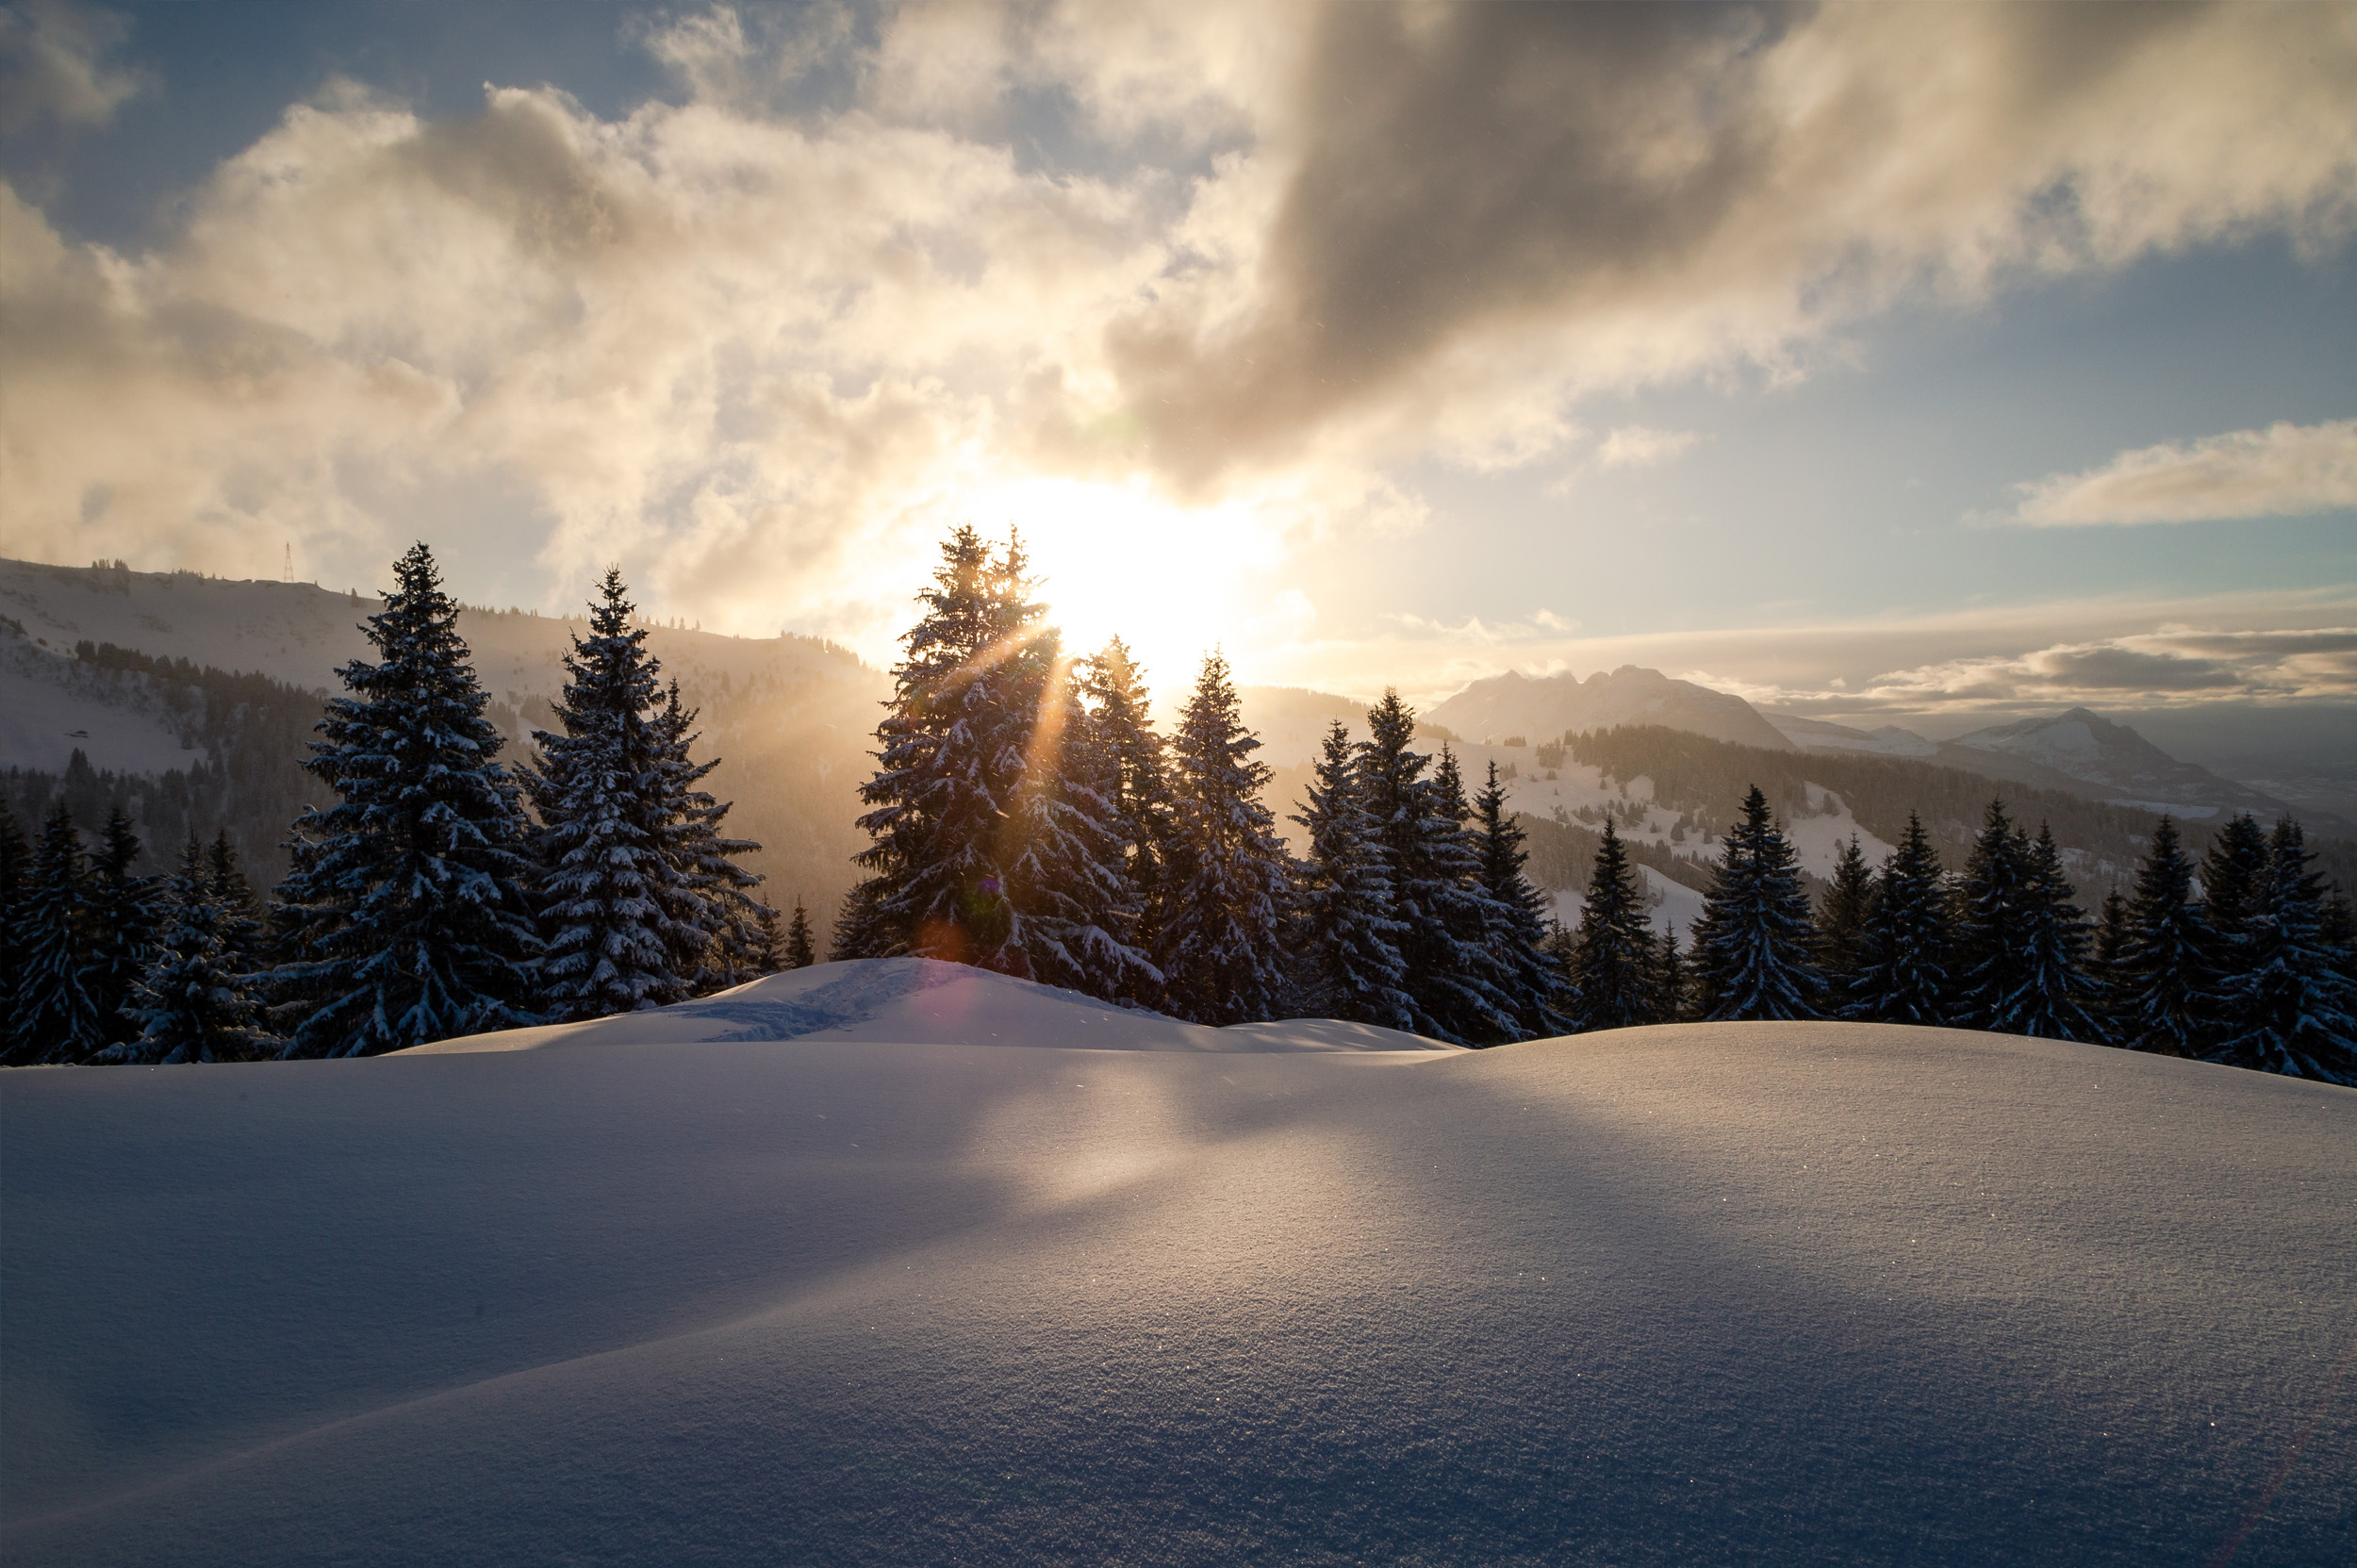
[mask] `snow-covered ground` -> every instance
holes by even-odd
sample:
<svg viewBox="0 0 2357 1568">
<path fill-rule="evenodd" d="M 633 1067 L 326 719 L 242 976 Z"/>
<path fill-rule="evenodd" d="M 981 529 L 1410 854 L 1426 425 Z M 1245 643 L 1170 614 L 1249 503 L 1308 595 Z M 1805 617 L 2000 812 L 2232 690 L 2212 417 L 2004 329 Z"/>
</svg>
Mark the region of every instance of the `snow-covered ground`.
<svg viewBox="0 0 2357 1568">
<path fill-rule="evenodd" d="M 1488 1051 L 1100 1049 L 1101 1013 L 975 976 L 972 1016 L 1020 1021 L 1036 1044 L 833 1038 L 658 1040 L 661 1015 L 569 1035 L 569 1048 L 248 1066 L 0 1073 L 0 1467 L 9 1564 L 1463 1561 L 2187 1563 L 2216 1560 L 2265 1498 L 2235 1567 L 2357 1560 L 2357 1390 L 2327 1402 L 2357 1321 L 2357 1092 L 2085 1047 L 1865 1025 L 1719 1025 L 1628 1032 Z M 864 1027 L 954 986 L 905 986 L 876 1007 L 820 996 L 847 980 L 889 992 L 890 970 L 828 966 L 766 1001 Z M 1287 1025 L 1236 1036 L 1297 1045 Z"/>
<path fill-rule="evenodd" d="M 1325 1050 L 1450 1051 L 1461 1048 L 1394 1031 L 1327 1019 L 1211 1028 L 1115 1006 L 1070 992 L 939 961 L 903 958 L 822 965 L 764 978 L 709 997 L 650 1013 L 484 1034 L 416 1048 L 403 1055 L 483 1053 L 625 1043 L 734 1043 L 798 1039 L 934 1044 L 1053 1046 L 1092 1049 L 1211 1051 Z"/>
</svg>

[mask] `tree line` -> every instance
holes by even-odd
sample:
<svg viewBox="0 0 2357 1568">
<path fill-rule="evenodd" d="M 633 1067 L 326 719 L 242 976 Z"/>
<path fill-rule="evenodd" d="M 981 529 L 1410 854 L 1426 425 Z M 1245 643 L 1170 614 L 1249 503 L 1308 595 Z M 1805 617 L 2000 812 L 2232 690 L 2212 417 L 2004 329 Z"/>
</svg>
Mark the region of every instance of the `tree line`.
<svg viewBox="0 0 2357 1568">
<path fill-rule="evenodd" d="M 1655 939 L 1624 846 L 1607 820 L 1578 931 L 1562 942 L 1574 1020 L 1584 1029 L 1704 1019 L 1836 1019 L 1952 1027 L 2114 1046 L 2344 1083 L 2357 1083 L 2357 969 L 2349 901 L 2323 889 L 2299 823 L 2284 819 L 2268 832 L 2248 814 L 2230 820 L 2197 863 L 2166 815 L 2152 830 L 2131 893 L 2110 892 L 2093 917 L 2078 903 L 2054 835 L 2043 822 L 2033 836 L 1992 800 L 1961 872 L 1949 873 L 1915 814 L 1880 868 L 1870 868 L 1855 836 L 1841 850 L 1833 881 L 1813 906 L 1762 791 L 1753 788 L 1726 837 L 1689 953 L 1679 953 L 1674 930 Z"/>
<path fill-rule="evenodd" d="M 2245 817 L 2217 835 L 2198 869 L 2165 817 L 2151 834 L 2134 900 L 2114 893 L 2095 921 L 2078 905 L 2052 832 L 2027 834 L 1992 801 L 1961 875 L 1947 875 L 1918 816 L 1878 872 L 1853 839 L 1818 903 L 1761 789 L 1751 787 L 1724 840 L 1689 949 L 1651 930 L 1631 848 L 1607 816 L 1576 929 L 1550 922 L 1495 767 L 1470 795 L 1456 757 L 1413 751 L 1414 715 L 1392 693 L 1372 708 L 1362 742 L 1334 723 L 1298 810 L 1308 851 L 1290 856 L 1258 794 L 1266 778 L 1221 656 L 1209 657 L 1170 736 L 1155 732 L 1142 677 L 1119 638 L 1085 660 L 1064 655 L 1014 537 L 995 555 L 969 527 L 952 535 L 898 667 L 860 824 L 873 840 L 834 935 L 832 957 L 929 956 L 964 962 L 1214 1025 L 1303 1014 L 1364 1021 L 1475 1046 L 1565 1032 L 1693 1019 L 1836 1018 L 1942 1025 L 2112 1044 L 2349 1082 L 2353 1077 L 2349 906 L 2324 895 L 2296 822 L 2267 833 Z"/>
<path fill-rule="evenodd" d="M 1415 714 L 1392 692 L 1370 709 L 1363 741 L 1334 722 L 1295 809 L 1307 851 L 1290 853 L 1261 796 L 1268 778 L 1223 657 L 1207 657 L 1170 734 L 1155 727 L 1143 673 L 1118 637 L 1087 658 L 1065 653 L 1015 536 L 996 551 L 968 527 L 951 534 L 896 668 L 859 817 L 864 877 L 837 913 L 830 957 L 948 959 L 1214 1026 L 1308 1015 L 1360 1021 L 1471 1046 L 1681 1020 L 1837 1018 L 1970 1028 L 2164 1052 L 2338 1081 L 2357 1081 L 2349 905 L 2324 892 L 2298 824 L 2234 819 L 2196 862 L 2165 817 L 2149 837 L 2133 897 L 2114 892 L 2094 917 L 2079 905 L 2052 832 L 2030 834 L 1992 801 L 1960 871 L 1950 873 L 1916 815 L 1878 869 L 1854 838 L 1816 900 L 1764 792 L 1752 786 L 1725 834 L 1694 929 L 1654 934 L 1633 850 L 1607 814 L 1575 927 L 1554 923 L 1495 765 L 1471 788 L 1452 750 L 1415 751 Z M 733 859 L 758 846 L 726 835 L 676 683 L 665 688 L 616 571 L 568 657 L 565 695 L 530 764 L 508 771 L 429 553 L 419 545 L 366 630 L 381 658 L 349 665 L 304 766 L 339 798 L 295 819 L 288 875 L 266 907 L 245 884 L 227 841 L 190 845 L 163 884 L 129 874 L 139 846 L 119 812 L 89 857 L 61 809 L 30 847 L 0 817 L 0 885 L 14 994 L 8 1061 L 167 1061 L 368 1054 L 470 1032 L 651 1008 L 816 958 L 806 910 L 783 922 Z"/>
<path fill-rule="evenodd" d="M 154 1063 L 370 1055 L 472 1032 L 659 1006 L 814 958 L 805 910 L 787 922 L 752 894 L 759 880 L 733 863 L 759 846 L 723 832 L 728 808 L 702 786 L 717 762 L 693 760 L 695 714 L 660 677 L 618 571 L 606 574 L 585 637 L 574 636 L 557 729 L 536 732 L 536 755 L 513 770 L 496 760 L 503 745 L 429 550 L 420 543 L 396 564 L 397 584 L 363 628 L 378 658 L 349 663 L 302 766 L 337 799 L 296 816 L 286 850 L 293 867 L 266 906 L 254 893 L 224 834 L 206 849 L 191 834 L 176 873 L 162 879 L 133 874 L 140 847 L 121 809 L 113 810 L 97 851 L 86 854 L 69 805 L 61 799 L 31 844 L 11 814 L 0 811 L 0 966 L 9 1023 L 0 1048 L 8 1064 Z"/>
</svg>

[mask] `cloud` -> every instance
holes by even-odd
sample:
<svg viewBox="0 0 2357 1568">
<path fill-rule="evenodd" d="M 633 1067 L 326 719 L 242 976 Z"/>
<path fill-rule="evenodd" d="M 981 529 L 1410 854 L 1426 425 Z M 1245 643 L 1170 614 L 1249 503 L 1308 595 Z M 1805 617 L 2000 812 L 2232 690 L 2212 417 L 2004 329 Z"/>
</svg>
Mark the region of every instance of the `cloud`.
<svg viewBox="0 0 2357 1568">
<path fill-rule="evenodd" d="M 2357 14 L 2341 8 L 1725 8 L 944 4 L 669 12 L 636 34 L 683 91 L 607 119 L 552 88 L 489 89 L 477 111 L 443 118 L 332 81 L 172 206 L 177 227 L 139 252 L 70 242 L 22 192 L 0 185 L 0 383 L 41 390 L 0 403 L 0 508 L 10 553 L 252 571 L 289 542 L 329 580 L 366 582 L 413 536 L 532 563 L 539 583 L 485 583 L 503 597 L 569 602 L 598 564 L 620 558 L 651 610 L 691 602 L 705 623 L 767 631 L 781 620 L 887 651 L 919 561 L 978 497 L 1040 475 L 1151 489 L 1174 517 L 1240 507 L 1284 542 L 1413 529 L 1428 515 L 1403 475 L 1426 456 L 1481 470 L 1527 465 L 1588 441 L 1576 406 L 1585 392 L 1750 365 L 1798 374 L 1831 330 L 1912 289 L 1977 297 L 2013 272 L 2115 268 L 2155 248 L 2269 230 L 2322 245 L 2357 211 Z M 106 62 L 109 23 L 45 2 L 8 10 L 8 112 L 89 124 L 132 90 Z M 1626 426 L 1605 436 L 1596 462 L 1663 460 L 1687 434 Z"/>
<path fill-rule="evenodd" d="M 1725 8 L 1333 5 L 1292 13 L 1310 30 L 1301 71 L 1249 159 L 1261 200 L 1230 265 L 1175 269 L 1109 328 L 1109 349 L 1125 401 L 1166 472 L 1195 485 L 1340 440 L 1390 451 L 1428 432 L 1436 417 L 1750 364 L 1792 374 L 1830 329 L 1915 289 L 1978 298 L 2009 273 L 2113 269 L 2154 249 L 2277 228 L 2313 249 L 2348 232 L 2357 207 L 2357 15 L 2345 8 L 1926 7 Z"/>
<path fill-rule="evenodd" d="M 2261 430 L 2246 430 L 2123 452 L 2100 469 L 2051 477 L 2019 487 L 2023 498 L 2014 513 L 2001 520 L 2041 527 L 2147 524 L 2304 515 L 2357 508 L 2357 419 L 2305 426 L 2279 422 Z"/>
<path fill-rule="evenodd" d="M 0 8 L 0 136 L 16 136 L 45 121 L 64 128 L 104 125 L 121 105 L 144 85 L 139 74 L 107 64 L 105 58 L 124 38 L 125 24 L 113 13 L 55 0 L 25 0 Z"/>
<path fill-rule="evenodd" d="M 2172 706 L 2222 700 L 2344 703 L 2357 697 L 2357 628 L 2331 627 L 2294 631 L 2226 630 L 2167 626 L 2149 633 L 2053 644 L 2022 652 L 1953 657 L 1882 673 L 1844 690 L 1847 683 L 1830 682 L 1816 689 L 1733 679 L 1724 686 L 1755 702 L 1810 712 L 1852 714 L 2003 711 L 2056 705 Z"/>
<path fill-rule="evenodd" d="M 1660 430 L 1638 425 L 1612 428 L 1599 448 L 1596 460 L 1599 468 L 1644 467 L 1669 461 L 1702 438 L 1696 432 Z"/>
<path fill-rule="evenodd" d="M 1020 170 L 1004 148 L 850 112 L 810 127 L 701 99 L 603 122 L 554 90 L 491 90 L 478 114 L 433 121 L 350 86 L 332 86 L 213 174 L 170 243 L 141 256 L 66 242 L 35 209 L 0 186 L 0 376 L 42 395 L 8 398 L 0 427 L 0 499 L 11 552 L 71 561 L 118 554 L 140 564 L 252 569 L 288 538 L 337 580 L 367 581 L 405 537 L 447 532 L 430 499 L 468 487 L 522 494 L 530 503 L 505 524 L 569 596 L 598 562 L 620 557 L 652 603 L 694 600 L 707 623 L 773 628 L 781 617 L 848 637 L 905 612 L 906 584 L 881 585 L 885 569 L 958 519 L 965 496 L 1021 465 L 1026 442 L 995 396 L 1040 365 L 1077 359 L 1073 338 L 1163 263 L 1141 185 Z"/>
</svg>

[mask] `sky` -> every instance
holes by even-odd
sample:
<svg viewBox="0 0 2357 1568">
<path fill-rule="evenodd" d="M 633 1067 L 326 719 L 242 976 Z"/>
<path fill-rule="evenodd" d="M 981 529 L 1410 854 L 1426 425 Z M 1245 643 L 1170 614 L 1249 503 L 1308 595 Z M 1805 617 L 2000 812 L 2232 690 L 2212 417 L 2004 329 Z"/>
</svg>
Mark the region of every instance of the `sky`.
<svg viewBox="0 0 2357 1568">
<path fill-rule="evenodd" d="M 1476 677 L 1646 665 L 1817 716 L 1946 732 L 2082 702 L 2107 712 L 2268 712 L 2357 740 L 2357 7 L 1141 5 L 91 5 L 9 0 L 0 34 L 0 553 L 212 572 L 372 586 L 421 536 L 469 602 L 569 608 L 617 562 L 650 614 L 745 635 L 818 634 L 887 666 L 948 529 L 1019 530 L 1071 647 L 1122 634 L 1169 688 L 1218 645 L 1243 681 L 1436 701 Z"/>
</svg>

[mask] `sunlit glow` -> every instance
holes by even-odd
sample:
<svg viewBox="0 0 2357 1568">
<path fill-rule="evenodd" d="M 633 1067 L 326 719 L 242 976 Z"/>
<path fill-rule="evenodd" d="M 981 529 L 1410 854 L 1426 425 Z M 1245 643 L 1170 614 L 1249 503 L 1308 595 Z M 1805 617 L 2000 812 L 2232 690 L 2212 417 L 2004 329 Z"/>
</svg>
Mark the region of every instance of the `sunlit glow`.
<svg viewBox="0 0 2357 1568">
<path fill-rule="evenodd" d="M 1247 501 L 1197 509 L 1173 505 L 1144 484 L 1117 485 L 1059 478 L 1030 478 L 995 487 L 976 499 L 969 516 L 987 537 L 1001 539 L 1010 524 L 1020 531 L 1052 621 L 1063 630 L 1065 649 L 1079 655 L 1093 652 L 1117 634 L 1144 666 L 1157 699 L 1175 696 L 1193 681 L 1205 654 L 1219 644 L 1234 664 L 1266 635 L 1270 602 L 1307 607 L 1299 594 L 1274 591 L 1265 578 L 1284 558 L 1281 530 L 1268 523 Z"/>
</svg>

